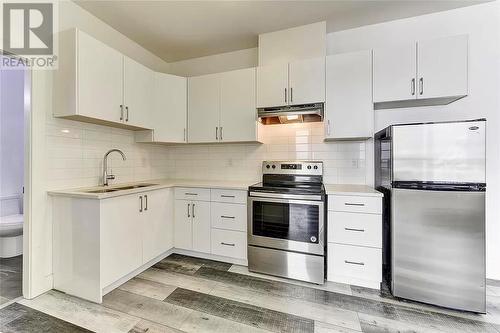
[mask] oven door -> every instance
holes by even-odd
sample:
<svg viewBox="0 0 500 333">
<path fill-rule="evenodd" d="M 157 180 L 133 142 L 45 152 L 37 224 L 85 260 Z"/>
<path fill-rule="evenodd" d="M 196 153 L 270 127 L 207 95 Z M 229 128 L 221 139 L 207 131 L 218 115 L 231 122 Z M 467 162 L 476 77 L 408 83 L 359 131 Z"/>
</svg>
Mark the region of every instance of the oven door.
<svg viewBox="0 0 500 333">
<path fill-rule="evenodd" d="M 248 243 L 249 245 L 307 253 L 320 255 L 324 255 L 324 205 L 323 201 L 314 201 L 274 198 L 253 197 L 248 197 Z"/>
</svg>

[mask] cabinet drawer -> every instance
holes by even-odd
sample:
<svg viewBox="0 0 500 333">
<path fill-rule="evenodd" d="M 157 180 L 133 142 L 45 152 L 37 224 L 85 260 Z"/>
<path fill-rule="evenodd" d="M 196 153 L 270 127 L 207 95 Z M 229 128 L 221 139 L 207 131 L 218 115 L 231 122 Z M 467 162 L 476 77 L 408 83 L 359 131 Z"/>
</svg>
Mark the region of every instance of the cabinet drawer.
<svg viewBox="0 0 500 333">
<path fill-rule="evenodd" d="M 247 234 L 243 232 L 224 230 L 212 228 L 211 233 L 211 250 L 212 254 L 217 255 L 241 259 L 246 260 L 247 256 Z"/>
<path fill-rule="evenodd" d="M 233 203 L 246 204 L 247 200 L 247 191 L 235 190 L 213 189 L 211 191 L 211 201 L 220 202 Z"/>
<path fill-rule="evenodd" d="M 382 248 L 382 216 L 374 214 L 328 211 L 328 242 L 332 242 L 346 244 Z"/>
<path fill-rule="evenodd" d="M 247 206 L 242 204 L 233 204 L 213 202 L 211 204 L 211 219 L 212 227 L 223 229 L 239 231 L 246 232 L 247 228 Z"/>
<path fill-rule="evenodd" d="M 175 199 L 190 200 L 210 201 L 210 189 L 200 188 L 185 188 L 177 187 L 179 188 L 175 188 Z"/>
<path fill-rule="evenodd" d="M 328 197 L 328 210 L 338 211 L 353 212 L 363 213 L 382 214 L 382 197 L 372 197 L 352 196 L 336 195 L 332 195 Z"/>
<path fill-rule="evenodd" d="M 375 285 L 382 281 L 382 254 L 381 249 L 363 247 L 357 246 L 345 245 L 333 243 L 328 243 L 328 280 L 333 281 L 363 285 L 357 281 L 370 281 Z M 370 285 L 368 283 L 364 285 Z"/>
</svg>

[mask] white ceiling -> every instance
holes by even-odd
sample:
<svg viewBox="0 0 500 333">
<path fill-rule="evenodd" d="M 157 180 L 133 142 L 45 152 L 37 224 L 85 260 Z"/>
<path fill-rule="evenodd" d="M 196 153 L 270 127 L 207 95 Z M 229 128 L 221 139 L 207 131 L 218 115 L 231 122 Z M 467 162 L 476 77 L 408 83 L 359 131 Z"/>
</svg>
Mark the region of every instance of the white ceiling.
<svg viewBox="0 0 500 333">
<path fill-rule="evenodd" d="M 257 46 L 258 34 L 326 20 L 328 32 L 342 30 L 364 25 L 377 23 L 480 3 L 485 1 L 471 0 L 443 0 L 424 1 L 418 0 L 382 1 L 378 0 L 364 1 L 150 1 L 101 1 L 73 0 L 80 6 L 161 58 L 169 62 L 249 48 Z"/>
</svg>

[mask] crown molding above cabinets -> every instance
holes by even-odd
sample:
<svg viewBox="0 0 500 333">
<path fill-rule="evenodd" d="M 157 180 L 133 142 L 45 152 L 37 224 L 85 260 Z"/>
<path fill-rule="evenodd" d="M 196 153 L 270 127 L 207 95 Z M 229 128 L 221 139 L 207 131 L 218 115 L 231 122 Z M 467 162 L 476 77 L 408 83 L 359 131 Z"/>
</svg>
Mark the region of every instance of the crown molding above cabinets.
<svg viewBox="0 0 500 333">
<path fill-rule="evenodd" d="M 73 29 L 60 32 L 60 44 L 59 69 L 55 71 L 54 86 L 54 116 L 87 122 L 129 129 L 146 129 L 151 128 L 150 117 L 153 81 L 153 71 L 125 56 L 112 48 L 77 29 Z"/>
<path fill-rule="evenodd" d="M 468 95 L 468 35 L 462 35 L 454 36 L 411 43 L 395 47 L 374 49 L 373 54 L 373 101 L 375 109 L 401 108 L 406 107 L 438 105 L 446 105 Z"/>
</svg>

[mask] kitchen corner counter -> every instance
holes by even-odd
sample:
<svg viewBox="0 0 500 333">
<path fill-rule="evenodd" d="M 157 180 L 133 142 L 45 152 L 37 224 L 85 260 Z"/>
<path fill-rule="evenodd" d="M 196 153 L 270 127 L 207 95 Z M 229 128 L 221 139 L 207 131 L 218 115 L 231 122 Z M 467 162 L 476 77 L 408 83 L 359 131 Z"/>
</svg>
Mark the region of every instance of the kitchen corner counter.
<svg viewBox="0 0 500 333">
<path fill-rule="evenodd" d="M 114 184 L 107 187 L 102 186 L 56 190 L 51 190 L 47 193 L 52 196 L 60 196 L 75 197 L 91 199 L 104 199 L 126 195 L 151 191 L 164 188 L 179 187 L 204 188 L 238 190 L 248 190 L 248 187 L 257 181 L 248 181 L 244 182 L 236 181 L 212 180 L 198 180 L 176 179 L 158 179 L 156 180 L 147 180 L 136 182 Z M 101 193 L 89 193 L 89 191 L 94 191 L 107 188 L 111 189 L 124 186 L 129 186 L 140 185 L 143 184 L 152 184 L 154 185 L 124 190 L 118 190 L 113 192 Z"/>
<path fill-rule="evenodd" d="M 344 184 L 325 184 L 325 190 L 327 195 L 343 195 L 358 196 L 362 196 L 383 197 L 383 193 L 376 190 L 372 187 L 364 185 Z"/>
</svg>

